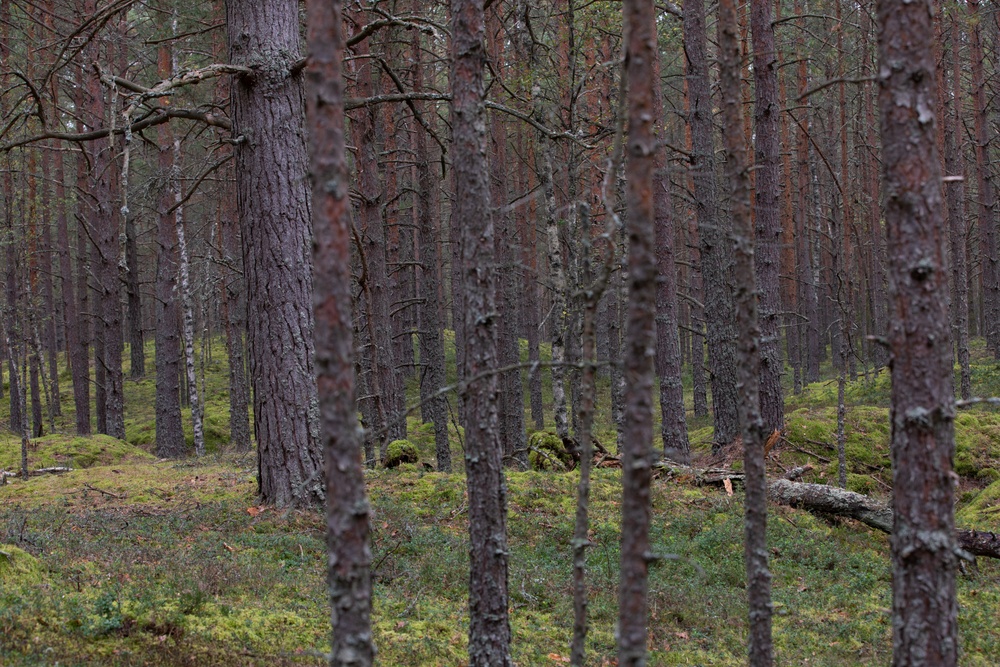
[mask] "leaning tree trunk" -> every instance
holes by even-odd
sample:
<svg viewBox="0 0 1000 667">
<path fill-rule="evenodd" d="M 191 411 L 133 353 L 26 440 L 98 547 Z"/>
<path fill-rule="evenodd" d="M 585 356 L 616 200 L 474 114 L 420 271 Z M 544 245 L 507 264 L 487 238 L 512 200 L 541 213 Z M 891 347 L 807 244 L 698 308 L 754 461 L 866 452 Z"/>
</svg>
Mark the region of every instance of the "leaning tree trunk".
<svg viewBox="0 0 1000 667">
<path fill-rule="evenodd" d="M 311 55 L 307 71 L 308 91 L 307 101 L 312 150 L 315 244 L 313 248 L 316 290 L 313 306 L 315 310 L 317 380 L 321 394 L 320 418 L 325 460 L 327 505 L 328 584 L 331 604 L 332 636 L 331 667 L 370 667 L 375 657 L 371 626 L 372 588 L 370 573 L 370 507 L 366 498 L 355 403 L 354 346 L 352 318 L 350 204 L 344 133 L 343 39 L 340 0 L 308 0 L 308 39 Z"/>
<path fill-rule="evenodd" d="M 893 664 L 898 667 L 956 665 L 958 655 L 953 471 L 954 433 L 953 359 L 950 338 L 948 275 L 940 166 L 935 139 L 936 65 L 931 50 L 933 1 L 879 0 L 877 7 L 879 27 L 879 97 L 885 191 L 885 217 L 890 263 L 891 314 L 889 336 L 892 374 L 891 443 L 894 524 L 891 545 L 893 568 Z"/>
<path fill-rule="evenodd" d="M 299 71 L 299 3 L 288 0 L 232 0 L 226 4 L 231 63 L 251 69 L 249 73 L 234 78 L 231 95 L 238 211 L 243 237 L 249 327 L 248 336 L 254 404 L 255 434 L 258 448 L 259 492 L 264 502 L 281 506 L 297 506 L 321 502 L 324 495 L 321 474 L 322 451 L 319 442 L 317 393 L 313 365 L 313 335 L 310 208 L 301 78 Z"/>
<path fill-rule="evenodd" d="M 498 378 L 495 373 L 497 358 L 497 329 L 495 292 L 496 276 L 493 219 L 490 210 L 489 178 L 486 161 L 483 72 L 485 61 L 483 0 L 452 0 L 452 66 L 451 70 L 453 146 L 452 155 L 456 194 L 453 216 L 462 222 L 462 279 L 464 283 L 464 381 L 468 383 L 464 402 L 470 538 L 469 635 L 469 667 L 511 667 L 510 646 L 511 634 L 508 612 L 508 550 L 506 538 L 506 497 L 497 409 Z"/>
</svg>

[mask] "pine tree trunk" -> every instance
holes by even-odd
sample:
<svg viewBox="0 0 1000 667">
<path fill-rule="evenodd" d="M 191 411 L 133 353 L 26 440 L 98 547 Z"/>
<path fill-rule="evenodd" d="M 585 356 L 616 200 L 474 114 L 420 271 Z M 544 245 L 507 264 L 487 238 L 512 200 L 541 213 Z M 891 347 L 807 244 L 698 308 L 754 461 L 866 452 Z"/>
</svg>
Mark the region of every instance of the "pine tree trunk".
<svg viewBox="0 0 1000 667">
<path fill-rule="evenodd" d="M 260 495 L 264 502 L 281 506 L 296 506 L 319 503 L 323 498 L 318 402 L 313 364 L 313 336 L 310 207 L 304 125 L 301 75 L 293 69 L 299 59 L 299 16 L 297 3 L 279 0 L 232 0 L 226 4 L 231 63 L 251 67 L 254 74 L 235 77 L 231 88 L 233 135 L 239 138 L 235 148 L 237 207 L 241 224 L 247 286 L 250 355 Z"/>
<path fill-rule="evenodd" d="M 655 255 L 659 274 L 656 289 L 656 368 L 659 381 L 662 444 L 664 457 L 683 463 L 688 462 L 690 455 L 682 383 L 682 363 L 678 327 L 677 280 L 674 246 L 676 234 L 665 151 L 658 150 L 656 156 L 653 190 L 655 213 Z M 662 138 L 665 134 L 662 119 L 663 100 L 660 88 L 657 84 L 652 90 L 656 132 Z M 652 66 L 654 81 L 660 81 L 660 59 L 657 51 Z"/>
<path fill-rule="evenodd" d="M 405 418 L 401 420 L 396 408 L 401 392 L 393 361 L 393 328 L 390 323 L 390 302 L 391 289 L 387 263 L 387 236 L 383 208 L 388 198 L 379 169 L 381 111 L 377 105 L 370 105 L 357 110 L 357 116 L 351 124 L 354 144 L 357 148 L 356 172 L 357 186 L 360 197 L 358 220 L 362 237 L 365 266 L 365 288 L 368 310 L 369 334 L 371 338 L 367 359 L 371 364 L 369 372 L 371 389 L 380 408 L 375 411 L 384 422 L 371 425 L 380 441 L 379 458 L 385 460 L 389 441 L 406 438 Z M 366 38 L 355 47 L 356 62 L 357 94 L 362 97 L 372 96 L 375 90 L 369 44 Z"/>
<path fill-rule="evenodd" d="M 655 346 L 656 280 L 654 181 L 658 148 L 654 127 L 656 117 L 653 87 L 658 82 L 653 61 L 658 57 L 653 0 L 625 0 L 623 7 L 625 51 L 625 67 L 628 83 L 628 134 L 626 142 L 626 232 L 628 239 L 628 285 L 629 293 L 624 352 L 625 376 L 625 422 L 622 467 L 622 512 L 618 639 L 618 664 L 622 667 L 641 667 L 647 663 L 647 579 L 649 563 L 650 492 L 653 425 L 653 369 L 648 359 Z"/>
<path fill-rule="evenodd" d="M 437 394 L 446 383 L 440 279 L 441 263 L 438 228 L 436 222 L 435 197 L 439 191 L 432 174 L 425 127 L 416 127 L 414 144 L 417 176 L 416 212 L 420 266 L 419 294 L 421 298 L 419 343 L 421 363 L 424 367 L 421 376 L 422 395 L 428 396 L 426 411 L 434 426 L 436 463 L 439 472 L 452 472 L 450 445 L 448 437 L 448 408 L 446 396 Z M 411 55 L 414 65 L 414 91 L 423 91 L 423 71 L 420 33 L 414 30 L 411 37 Z M 426 104 L 417 107 L 426 121 L 429 117 Z"/>
<path fill-rule="evenodd" d="M 371 623 L 372 601 L 370 530 L 371 511 L 366 496 L 356 415 L 351 285 L 351 251 L 349 178 L 346 160 L 343 103 L 343 39 L 340 1 L 311 0 L 307 3 L 310 58 L 306 74 L 309 127 L 312 148 L 313 206 L 315 286 L 316 366 L 320 400 L 320 420 L 325 462 L 327 505 L 328 586 L 331 603 L 332 638 L 331 667 L 371 667 L 375 656 Z"/>
<path fill-rule="evenodd" d="M 987 106 L 983 67 L 983 53 L 979 15 L 979 0 L 970 0 L 968 4 L 969 13 L 972 24 L 970 31 L 970 63 L 973 99 L 972 108 L 974 124 L 976 172 L 979 204 L 979 224 L 982 270 L 982 290 L 984 334 L 988 346 L 996 356 L 1000 356 L 1000 275 L 998 275 L 997 200 L 995 185 L 990 167 L 989 146 L 990 137 L 987 127 Z M 990 20 L 984 16 L 982 20 Z"/>
<path fill-rule="evenodd" d="M 497 399 L 497 321 L 495 316 L 496 265 L 486 152 L 483 73 L 485 61 L 483 0 L 452 0 L 452 154 L 456 197 L 452 216 L 462 221 L 462 277 L 464 284 L 464 314 L 465 380 L 469 382 L 464 400 L 466 465 L 470 529 L 469 644 L 469 667 L 511 667 L 510 628 L 508 613 L 508 550 L 506 536 L 506 492 L 498 430 Z"/>
<path fill-rule="evenodd" d="M 931 51 L 933 11 L 931 0 L 908 3 L 897 0 L 879 0 L 876 7 L 879 25 L 879 103 L 886 199 L 885 219 L 890 262 L 892 315 L 889 336 L 892 369 L 891 442 L 894 523 L 891 544 L 893 568 L 893 666 L 947 666 L 957 664 L 958 649 L 955 575 L 957 563 L 953 513 L 954 493 L 954 424 L 953 363 L 950 337 L 947 259 L 940 166 L 935 143 L 936 67 Z"/>
<path fill-rule="evenodd" d="M 781 108 L 778 96 L 778 63 L 772 23 L 771 0 L 751 0 L 751 19 L 753 50 L 755 154 L 754 215 L 755 236 L 754 251 L 756 282 L 759 296 L 760 356 L 760 413 L 767 433 L 784 427 L 784 394 L 782 384 L 784 365 L 781 353 L 779 319 L 782 309 L 779 279 L 781 239 L 783 230 L 779 214 L 780 184 L 780 166 L 779 119 Z"/>
<path fill-rule="evenodd" d="M 705 297 L 704 301 L 715 426 L 713 451 L 733 442 L 739 432 L 734 324 L 735 319 L 730 280 L 730 253 L 727 241 L 730 227 L 725 216 L 719 214 L 716 188 L 712 109 L 706 51 L 705 12 L 703 0 L 685 0 L 683 7 L 684 44 L 687 58 L 688 92 L 690 99 L 690 124 L 693 149 L 692 155 L 696 213 L 700 240 L 701 270 Z"/>
<path fill-rule="evenodd" d="M 961 63 L 958 53 L 961 36 L 958 19 L 951 12 L 951 38 L 943 68 L 945 72 L 950 72 L 953 96 L 948 94 L 947 89 L 939 91 L 945 111 L 940 120 L 944 127 L 944 146 L 946 175 L 952 177 L 947 181 L 946 194 L 949 225 L 953 291 L 952 304 L 953 333 L 960 370 L 960 394 L 963 401 L 971 398 L 971 377 L 969 343 L 969 332 L 968 263 L 966 251 L 967 227 L 964 208 L 965 196 L 965 167 L 959 138 L 963 136 L 962 113 Z"/>
<path fill-rule="evenodd" d="M 720 57 L 723 137 L 726 156 L 726 174 L 731 194 L 730 214 L 732 219 L 735 243 L 734 271 L 736 312 L 739 335 L 739 383 L 742 395 L 739 405 L 744 455 L 745 485 L 744 554 L 747 582 L 749 641 L 748 653 L 750 667 L 768 667 L 773 664 L 771 584 L 766 537 L 767 509 L 765 462 L 764 458 L 765 423 L 760 411 L 761 330 L 758 324 L 758 300 L 754 260 L 754 230 L 751 218 L 750 183 L 745 137 L 742 131 L 741 60 L 736 12 L 734 0 L 720 0 L 717 29 Z"/>
</svg>

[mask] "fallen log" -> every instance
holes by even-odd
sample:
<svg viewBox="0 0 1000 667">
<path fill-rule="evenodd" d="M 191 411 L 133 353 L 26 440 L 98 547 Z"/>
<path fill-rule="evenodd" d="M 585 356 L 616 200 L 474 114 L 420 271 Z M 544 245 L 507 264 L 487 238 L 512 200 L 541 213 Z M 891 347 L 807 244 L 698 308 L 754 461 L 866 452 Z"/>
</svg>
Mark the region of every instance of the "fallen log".
<svg viewBox="0 0 1000 667">
<path fill-rule="evenodd" d="M 809 511 L 851 518 L 886 533 L 892 533 L 893 513 L 890 507 L 865 495 L 826 485 L 793 482 L 786 479 L 777 479 L 770 483 L 768 489 L 771 500 L 777 503 Z M 971 555 L 1000 559 L 1000 534 L 970 530 L 956 530 L 956 540 L 959 548 Z"/>
</svg>

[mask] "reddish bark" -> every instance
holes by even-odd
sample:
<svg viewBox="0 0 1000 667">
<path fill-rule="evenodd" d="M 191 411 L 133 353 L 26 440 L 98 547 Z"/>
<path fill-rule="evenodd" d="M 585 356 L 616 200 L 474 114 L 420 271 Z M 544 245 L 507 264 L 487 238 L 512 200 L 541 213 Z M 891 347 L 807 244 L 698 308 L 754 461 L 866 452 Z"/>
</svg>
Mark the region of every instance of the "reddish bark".
<svg viewBox="0 0 1000 667">
<path fill-rule="evenodd" d="M 656 283 L 654 180 L 658 147 L 654 129 L 655 113 L 653 86 L 657 84 L 655 60 L 658 56 L 653 0 L 625 0 L 623 7 L 625 43 L 625 68 L 628 81 L 628 130 L 625 167 L 628 250 L 627 262 L 629 298 L 625 340 L 625 410 L 622 471 L 621 575 L 619 589 L 618 663 L 621 667 L 639 667 L 647 663 L 647 581 L 649 560 L 650 492 L 653 423 L 652 404 L 653 370 L 648 360 L 655 346 Z"/>
<path fill-rule="evenodd" d="M 354 365 L 350 259 L 351 251 L 349 182 L 345 151 L 342 66 L 343 42 L 340 0 L 310 0 L 307 5 L 310 58 L 306 73 L 308 85 L 307 105 L 312 151 L 314 247 L 316 364 L 320 401 L 321 436 L 324 448 L 327 502 L 328 583 L 332 608 L 332 647 L 330 664 L 335 667 L 368 667 L 374 662 L 375 648 L 372 641 L 369 525 L 371 511 L 366 497 L 355 404 Z"/>
<path fill-rule="evenodd" d="M 940 165 L 935 143 L 936 67 L 930 47 L 933 34 L 931 1 L 880 0 L 877 4 L 879 31 L 879 97 L 886 203 L 885 218 L 889 253 L 892 314 L 889 336 L 892 374 L 891 441 L 894 522 L 891 543 L 893 566 L 893 664 L 898 667 L 956 665 L 958 650 L 955 579 L 956 563 L 953 509 L 954 404 L 948 297 L 948 276 Z"/>
</svg>

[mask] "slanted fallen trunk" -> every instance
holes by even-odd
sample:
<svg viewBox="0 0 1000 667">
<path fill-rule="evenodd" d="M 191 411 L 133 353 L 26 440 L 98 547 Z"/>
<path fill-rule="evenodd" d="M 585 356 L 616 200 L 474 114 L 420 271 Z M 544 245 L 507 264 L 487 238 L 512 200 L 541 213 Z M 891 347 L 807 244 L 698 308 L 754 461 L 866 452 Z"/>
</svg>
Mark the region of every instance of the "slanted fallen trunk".
<svg viewBox="0 0 1000 667">
<path fill-rule="evenodd" d="M 892 533 L 893 515 L 891 508 L 867 496 L 831 486 L 793 482 L 786 479 L 777 479 L 770 483 L 768 490 L 772 501 L 793 507 L 855 519 L 884 532 Z M 956 535 L 958 546 L 967 553 L 977 556 L 1000 558 L 1000 534 L 970 530 L 957 530 Z"/>
</svg>

